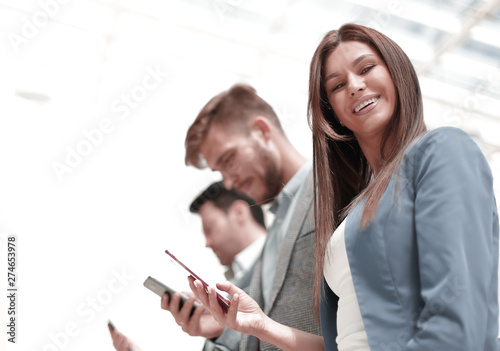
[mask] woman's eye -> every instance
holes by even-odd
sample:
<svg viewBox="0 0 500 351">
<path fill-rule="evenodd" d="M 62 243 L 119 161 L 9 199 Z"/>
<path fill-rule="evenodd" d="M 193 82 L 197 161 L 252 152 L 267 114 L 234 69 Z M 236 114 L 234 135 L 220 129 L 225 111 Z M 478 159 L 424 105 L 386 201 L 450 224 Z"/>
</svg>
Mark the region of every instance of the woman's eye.
<svg viewBox="0 0 500 351">
<path fill-rule="evenodd" d="M 361 74 L 362 72 L 362 74 L 366 73 L 372 69 L 375 65 L 370 65 L 366 67 L 362 70 Z"/>
<path fill-rule="evenodd" d="M 332 92 L 337 90 L 343 87 L 344 85 L 344 83 L 341 83 L 333 87 Z"/>
</svg>

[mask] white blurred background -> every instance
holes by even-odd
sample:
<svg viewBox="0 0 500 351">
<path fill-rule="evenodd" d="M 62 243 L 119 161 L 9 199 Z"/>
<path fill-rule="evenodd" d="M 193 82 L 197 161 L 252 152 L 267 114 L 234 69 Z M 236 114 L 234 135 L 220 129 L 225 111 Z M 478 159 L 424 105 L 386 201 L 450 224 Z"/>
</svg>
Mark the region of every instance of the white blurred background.
<svg viewBox="0 0 500 351">
<path fill-rule="evenodd" d="M 309 59 L 325 32 L 349 21 L 376 27 L 400 44 L 411 58 L 420 75 L 428 127 L 451 125 L 465 129 L 480 143 L 495 173 L 498 192 L 500 175 L 500 1 L 444 0 L 409 1 L 245 0 L 0 0 L 0 229 L 1 349 L 34 351 L 75 350 L 113 350 L 106 325 L 108 319 L 145 350 L 200 350 L 204 339 L 188 337 L 160 307 L 160 299 L 141 285 L 148 274 L 178 289 L 188 289 L 184 275 L 174 269 L 163 251 L 168 248 L 211 282 L 221 280 L 223 271 L 214 255 L 205 247 L 199 218 L 187 211 L 192 198 L 220 175 L 184 167 L 184 134 L 202 106 L 213 96 L 238 82 L 250 83 L 277 110 L 289 138 L 305 156 L 312 157 L 311 137 L 306 116 Z M 16 235 L 17 253 L 17 344 L 7 343 L 6 237 Z"/>
</svg>

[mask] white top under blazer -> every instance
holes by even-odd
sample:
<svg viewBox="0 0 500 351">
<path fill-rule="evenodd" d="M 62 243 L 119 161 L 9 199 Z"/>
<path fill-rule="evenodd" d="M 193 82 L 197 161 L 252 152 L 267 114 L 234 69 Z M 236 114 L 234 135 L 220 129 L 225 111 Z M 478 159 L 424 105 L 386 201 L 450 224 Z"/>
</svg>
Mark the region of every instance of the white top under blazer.
<svg viewBox="0 0 500 351">
<path fill-rule="evenodd" d="M 337 315 L 337 336 L 336 340 L 339 351 L 368 351 L 370 350 L 364 325 L 358 304 L 348 260 L 345 243 L 345 219 L 338 227 L 333 234 L 330 240 L 325 254 L 324 273 L 324 277 L 331 290 L 339 297 Z"/>
</svg>

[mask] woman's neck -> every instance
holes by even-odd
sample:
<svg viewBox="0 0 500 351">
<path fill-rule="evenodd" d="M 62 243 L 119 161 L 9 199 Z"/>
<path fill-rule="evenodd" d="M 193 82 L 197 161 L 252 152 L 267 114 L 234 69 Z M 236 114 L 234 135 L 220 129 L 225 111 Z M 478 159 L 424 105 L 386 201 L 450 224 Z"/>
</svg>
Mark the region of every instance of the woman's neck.
<svg viewBox="0 0 500 351">
<path fill-rule="evenodd" d="M 375 178 L 386 162 L 386 157 L 389 149 L 390 151 L 392 147 L 392 140 L 387 141 L 384 147 L 384 156 L 381 151 L 382 143 L 381 138 L 367 140 L 365 139 L 361 140 L 357 140 L 361 148 Z"/>
</svg>

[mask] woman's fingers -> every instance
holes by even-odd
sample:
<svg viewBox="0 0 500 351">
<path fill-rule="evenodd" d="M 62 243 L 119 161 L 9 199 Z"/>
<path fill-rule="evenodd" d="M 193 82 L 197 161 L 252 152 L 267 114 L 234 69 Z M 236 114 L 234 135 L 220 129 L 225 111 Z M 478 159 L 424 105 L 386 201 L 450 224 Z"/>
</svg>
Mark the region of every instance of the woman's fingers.
<svg viewBox="0 0 500 351">
<path fill-rule="evenodd" d="M 188 297 L 190 299 L 196 299 L 196 297 L 192 292 L 188 291 L 183 291 L 182 293 Z"/>
<path fill-rule="evenodd" d="M 213 288 L 209 286 L 206 287 L 209 298 L 210 304 L 213 310 L 216 310 L 216 312 L 221 312 L 221 308 L 217 299 L 217 294 L 214 288 Z"/>
<path fill-rule="evenodd" d="M 191 277 L 188 277 L 190 287 L 195 296 L 206 306 L 208 307 L 209 306 L 208 299 L 207 295 L 201 283 L 190 276 Z"/>
<path fill-rule="evenodd" d="M 217 283 L 216 285 L 219 290 L 227 292 L 228 294 L 232 296 L 235 294 L 239 294 L 243 291 L 241 289 L 237 287 L 233 284 L 228 281 L 227 281 L 223 283 Z"/>
<path fill-rule="evenodd" d="M 231 303 L 228 310 L 227 315 L 227 319 L 230 325 L 234 327 L 236 323 L 238 310 L 239 304 L 239 296 L 238 294 L 234 294 L 231 300 Z"/>
</svg>

